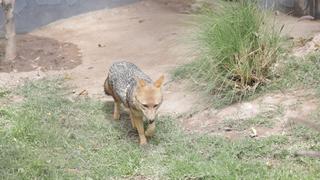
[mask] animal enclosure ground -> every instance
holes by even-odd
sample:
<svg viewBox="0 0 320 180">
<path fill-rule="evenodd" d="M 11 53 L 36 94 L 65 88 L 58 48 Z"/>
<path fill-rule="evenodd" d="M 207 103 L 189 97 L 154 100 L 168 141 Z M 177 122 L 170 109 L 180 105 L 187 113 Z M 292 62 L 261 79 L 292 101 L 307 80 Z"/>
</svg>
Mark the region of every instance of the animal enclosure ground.
<svg viewBox="0 0 320 180">
<path fill-rule="evenodd" d="M 1 89 L 0 94 L 0 101 L 7 102 L 0 109 L 0 179 L 34 179 L 40 177 L 46 179 L 77 179 L 81 178 L 94 179 L 235 179 L 320 179 L 320 161 L 314 158 L 295 156 L 296 152 L 302 149 L 320 150 L 319 133 L 302 126 L 293 126 L 289 133 L 285 135 L 275 135 L 260 139 L 241 139 L 231 141 L 222 136 L 186 134 L 172 117 L 161 116 L 157 122 L 157 131 L 155 137 L 150 140 L 147 146 L 139 147 L 136 131 L 131 128 L 128 117 L 125 113 L 121 121 L 112 121 L 112 103 L 107 103 L 88 98 L 72 97 L 72 92 L 61 79 L 45 79 L 41 80 L 28 82 L 16 89 Z M 9 99 L 19 96 L 24 100 L 14 102 Z"/>
<path fill-rule="evenodd" d="M 25 34 L 20 34 L 22 35 L 17 35 L 17 57 L 11 62 L 3 62 L 5 47 L 5 39 L 0 39 L 0 72 L 23 72 L 35 70 L 40 70 L 44 71 L 53 70 L 62 70 L 71 69 L 81 64 L 81 55 L 78 48 L 75 44 L 63 42 L 60 42 L 54 39 Z"/>
<path fill-rule="evenodd" d="M 174 8 L 160 5 L 152 1 L 141 1 L 130 5 L 108 10 L 93 12 L 55 22 L 30 33 L 56 45 L 49 45 L 47 52 L 55 51 L 65 42 L 70 42 L 71 50 L 61 49 L 71 54 L 78 55 L 77 47 L 81 50 L 82 63 L 72 65 L 69 70 L 60 71 L 60 67 L 53 71 L 37 74 L 36 69 L 40 68 L 40 59 L 34 63 L 33 71 L 23 72 L 0 73 L 0 179 L 157 179 L 320 179 L 320 163 L 319 159 L 295 155 L 301 151 L 320 151 L 319 131 L 309 128 L 310 124 L 319 126 L 319 96 L 311 89 L 294 90 L 283 93 L 268 94 L 252 101 L 238 104 L 221 109 L 208 108 L 204 111 L 196 111 L 206 105 L 194 103 L 201 102 L 199 92 L 189 92 L 188 87 L 184 81 L 171 81 L 169 72 L 180 64 L 187 63 L 194 55 L 184 37 L 190 37 L 188 33 L 195 25 L 194 16 L 186 14 Z M 150 140 L 147 146 L 139 148 L 137 132 L 132 127 L 127 113 L 123 111 L 120 122 L 112 121 L 113 102 L 104 94 L 102 85 L 108 68 L 113 62 L 124 59 L 136 64 L 151 77 L 157 77 L 164 72 L 168 81 L 164 89 L 165 97 L 157 124 L 156 136 Z M 298 77 L 283 83 L 288 84 L 294 82 L 308 82 L 318 86 L 319 75 L 315 73 L 319 65 L 293 62 L 294 69 L 287 77 Z M 295 117 L 307 117 L 309 126 L 287 120 L 290 114 Z M 252 127 L 256 128 L 258 136 L 254 138 L 249 137 Z M 42 80 L 22 82 L 24 78 L 37 79 L 44 76 L 48 77 Z M 182 125 L 175 116 L 167 116 L 178 112 Z M 90 98 L 77 95 L 82 92 L 88 93 Z M 318 25 L 316 21 L 298 23 Z M 313 30 L 305 25 L 298 25 L 309 31 Z M 58 74 L 63 79 L 49 79 Z M 288 122 L 283 131 L 282 122 Z M 34 60 L 39 56 L 29 56 Z M 197 113 L 188 118 L 189 113 Z M 178 3 L 183 0 L 171 0 Z M 54 53 L 51 58 L 58 57 Z M 311 61 L 318 64 L 319 61 Z"/>
</svg>

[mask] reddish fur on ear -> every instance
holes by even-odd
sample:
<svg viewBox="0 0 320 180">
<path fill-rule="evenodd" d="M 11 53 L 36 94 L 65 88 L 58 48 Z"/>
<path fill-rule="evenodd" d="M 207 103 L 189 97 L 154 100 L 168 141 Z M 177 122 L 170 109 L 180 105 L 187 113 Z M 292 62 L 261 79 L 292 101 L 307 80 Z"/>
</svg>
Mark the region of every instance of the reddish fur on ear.
<svg viewBox="0 0 320 180">
<path fill-rule="evenodd" d="M 140 87 L 144 87 L 146 84 L 144 80 L 142 79 L 138 79 L 139 88 Z"/>
<path fill-rule="evenodd" d="M 158 88 L 160 88 L 162 85 L 164 81 L 164 75 L 161 75 L 159 79 L 155 81 L 154 86 Z"/>
</svg>

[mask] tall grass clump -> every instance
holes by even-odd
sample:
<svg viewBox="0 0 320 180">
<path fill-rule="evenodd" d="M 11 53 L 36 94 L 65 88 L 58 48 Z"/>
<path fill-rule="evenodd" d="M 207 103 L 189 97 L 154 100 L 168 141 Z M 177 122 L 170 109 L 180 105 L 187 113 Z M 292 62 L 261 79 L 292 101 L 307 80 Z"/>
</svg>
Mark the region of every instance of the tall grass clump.
<svg viewBox="0 0 320 180">
<path fill-rule="evenodd" d="M 271 78 L 270 73 L 272 65 L 277 61 L 279 48 L 279 35 L 280 31 L 276 30 L 273 24 L 268 17 L 266 12 L 262 11 L 254 1 L 244 1 L 246 0 L 235 3 L 224 3 L 218 8 L 214 10 L 205 11 L 203 19 L 201 19 L 202 24 L 200 32 L 197 38 L 201 51 L 200 58 L 190 64 L 185 65 L 177 69 L 174 74 L 178 78 L 190 78 L 197 86 L 213 95 L 214 99 L 219 101 L 219 105 L 224 105 L 232 103 L 252 94 L 263 85 Z"/>
</svg>

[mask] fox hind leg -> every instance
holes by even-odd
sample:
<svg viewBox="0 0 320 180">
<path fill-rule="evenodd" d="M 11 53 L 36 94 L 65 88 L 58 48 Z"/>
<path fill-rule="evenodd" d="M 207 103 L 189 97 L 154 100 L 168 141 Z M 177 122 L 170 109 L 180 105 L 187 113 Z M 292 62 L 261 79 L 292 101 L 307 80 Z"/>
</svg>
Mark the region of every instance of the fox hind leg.
<svg viewBox="0 0 320 180">
<path fill-rule="evenodd" d="M 113 116 L 114 120 L 119 120 L 120 118 L 120 102 L 115 99 L 114 104 L 114 111 Z"/>
<path fill-rule="evenodd" d="M 135 129 L 136 127 L 135 122 L 133 118 L 132 112 L 130 110 L 130 120 L 133 128 Z"/>
<path fill-rule="evenodd" d="M 117 98 L 113 92 L 112 86 L 109 85 L 109 76 L 108 76 L 104 83 L 104 90 L 106 94 L 112 96 L 114 100 L 114 110 L 113 117 L 115 120 L 119 120 L 120 118 L 120 102 L 119 98 Z"/>
<path fill-rule="evenodd" d="M 113 96 L 113 92 L 111 86 L 109 84 L 109 76 L 108 76 L 105 81 L 104 84 L 104 90 L 105 94 L 112 96 Z"/>
</svg>

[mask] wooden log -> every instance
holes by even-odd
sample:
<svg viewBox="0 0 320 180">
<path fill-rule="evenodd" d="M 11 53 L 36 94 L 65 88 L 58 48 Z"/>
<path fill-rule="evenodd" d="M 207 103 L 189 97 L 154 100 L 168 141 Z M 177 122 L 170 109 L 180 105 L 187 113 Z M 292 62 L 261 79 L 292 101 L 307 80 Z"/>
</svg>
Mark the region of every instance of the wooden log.
<svg viewBox="0 0 320 180">
<path fill-rule="evenodd" d="M 5 57 L 5 61 L 11 61 L 15 59 L 16 55 L 16 40 L 15 38 L 16 34 L 15 27 L 14 14 L 14 10 L 15 0 L 2 0 L 1 3 L 5 16 L 5 34 L 6 44 Z"/>
</svg>

